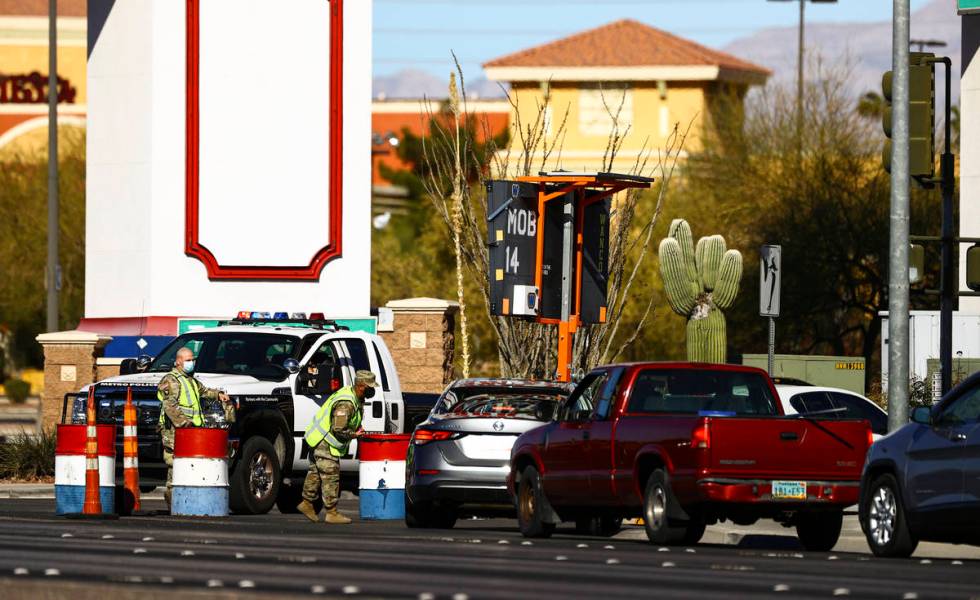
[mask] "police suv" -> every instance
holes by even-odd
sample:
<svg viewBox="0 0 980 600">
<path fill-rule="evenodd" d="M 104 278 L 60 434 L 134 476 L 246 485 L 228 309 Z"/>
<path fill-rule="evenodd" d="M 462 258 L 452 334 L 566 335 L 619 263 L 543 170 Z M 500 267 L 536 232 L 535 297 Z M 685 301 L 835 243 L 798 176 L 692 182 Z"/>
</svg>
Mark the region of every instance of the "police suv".
<svg viewBox="0 0 980 600">
<path fill-rule="evenodd" d="M 166 472 L 157 425 L 161 414 L 156 385 L 173 368 L 176 351 L 186 346 L 196 353 L 195 375 L 204 385 L 226 392 L 237 405 L 237 421 L 229 427 L 229 437 L 233 451 L 229 476 L 229 494 L 232 511 L 251 514 L 267 513 L 275 503 L 282 512 L 295 512 L 308 464 L 309 449 L 302 438 L 316 411 L 335 389 L 352 384 L 357 369 L 374 371 L 380 386 L 373 398 L 365 401 L 362 425 L 366 431 L 400 433 L 404 431 L 404 407 L 399 380 L 388 348 L 380 337 L 369 333 L 352 331 L 325 319 L 287 319 L 241 318 L 179 335 L 154 358 L 128 359 L 122 363 L 121 375 L 94 383 L 98 422 L 117 424 L 117 453 L 121 455 L 123 408 L 129 388 L 137 409 L 140 482 L 145 489 L 164 483 Z M 86 400 L 90 388 L 86 386 L 79 393 L 65 395 L 63 420 L 84 424 Z M 202 400 L 202 410 L 209 421 L 221 425 L 221 407 Z M 351 444 L 351 454 L 341 462 L 343 471 L 357 473 L 356 441 Z"/>
</svg>

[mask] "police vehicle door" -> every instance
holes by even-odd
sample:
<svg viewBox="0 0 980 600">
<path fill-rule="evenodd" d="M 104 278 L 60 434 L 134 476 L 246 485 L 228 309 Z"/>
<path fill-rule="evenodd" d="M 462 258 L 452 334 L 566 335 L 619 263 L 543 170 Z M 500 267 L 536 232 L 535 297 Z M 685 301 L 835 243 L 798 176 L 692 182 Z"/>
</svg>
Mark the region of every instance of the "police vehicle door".
<svg viewBox="0 0 980 600">
<path fill-rule="evenodd" d="M 366 370 L 373 372 L 379 385 L 375 390 L 375 395 L 370 399 L 365 399 L 363 403 L 363 411 L 362 426 L 365 431 L 385 433 L 393 432 L 392 417 L 390 409 L 390 403 L 386 401 L 383 378 L 373 352 L 369 351 L 365 340 L 355 337 L 348 338 L 333 338 L 340 342 L 346 354 L 345 359 L 341 359 L 341 363 L 350 366 L 349 371 Z M 352 454 L 356 456 L 356 451 L 352 450 Z"/>
<path fill-rule="evenodd" d="M 330 395 L 330 381 L 334 365 L 341 365 L 343 358 L 336 343 L 325 335 L 317 341 L 300 362 L 300 371 L 291 378 L 293 394 L 293 428 L 294 446 L 293 469 L 305 470 L 308 466 L 309 449 L 303 440 L 307 426 L 311 423 L 317 411 Z M 341 378 L 338 382 L 340 386 L 350 385 L 345 369 L 340 368 Z"/>
</svg>

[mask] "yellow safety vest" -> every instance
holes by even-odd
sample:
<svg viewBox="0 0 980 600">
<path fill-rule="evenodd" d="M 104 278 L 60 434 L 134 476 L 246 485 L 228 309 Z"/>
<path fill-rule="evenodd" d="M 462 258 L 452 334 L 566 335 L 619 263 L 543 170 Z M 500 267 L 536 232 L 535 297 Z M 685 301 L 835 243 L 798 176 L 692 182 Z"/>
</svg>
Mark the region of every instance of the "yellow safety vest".
<svg viewBox="0 0 980 600">
<path fill-rule="evenodd" d="M 330 396 L 317 412 L 307 429 L 304 437 L 305 441 L 311 448 L 315 448 L 320 442 L 326 440 L 332 455 L 336 457 L 347 456 L 349 443 L 338 440 L 331 432 L 333 408 L 338 401 L 347 401 L 353 404 L 354 410 L 348 423 L 350 429 L 355 430 L 359 428 L 361 421 L 361 416 L 357 398 L 353 387 L 348 386 L 340 389 Z"/>
<path fill-rule="evenodd" d="M 194 426 L 203 426 L 203 419 L 200 402 L 199 388 L 195 381 L 191 380 L 183 373 L 175 369 L 170 372 L 170 375 L 174 376 L 180 384 L 179 403 L 179 407 L 182 413 L 191 420 Z M 159 423 L 164 426 L 166 416 L 162 406 L 164 399 L 160 391 L 158 391 L 158 399 L 161 403 L 161 407 Z"/>
</svg>

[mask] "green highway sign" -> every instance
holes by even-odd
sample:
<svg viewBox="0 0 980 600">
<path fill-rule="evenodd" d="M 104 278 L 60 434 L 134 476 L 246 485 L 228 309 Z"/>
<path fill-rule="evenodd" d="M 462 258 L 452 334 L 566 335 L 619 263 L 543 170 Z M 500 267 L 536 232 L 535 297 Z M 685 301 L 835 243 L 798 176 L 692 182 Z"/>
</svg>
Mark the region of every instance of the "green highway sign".
<svg viewBox="0 0 980 600">
<path fill-rule="evenodd" d="M 980 0 L 958 0 L 958 10 L 959 14 L 980 14 Z"/>
</svg>

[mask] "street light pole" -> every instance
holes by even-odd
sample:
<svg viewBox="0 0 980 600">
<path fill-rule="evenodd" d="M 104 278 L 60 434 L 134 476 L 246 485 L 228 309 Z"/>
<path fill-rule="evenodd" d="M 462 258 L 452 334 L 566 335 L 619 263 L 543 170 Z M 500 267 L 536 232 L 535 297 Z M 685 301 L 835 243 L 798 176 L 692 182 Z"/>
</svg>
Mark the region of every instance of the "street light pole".
<svg viewBox="0 0 980 600">
<path fill-rule="evenodd" d="M 797 86 L 797 135 L 799 147 L 802 149 L 803 130 L 803 116 L 804 74 L 805 36 L 805 8 L 806 0 L 799 0 L 798 53 Z"/>
<path fill-rule="evenodd" d="M 909 0 L 893 0 L 893 22 L 892 139 L 890 217 L 890 252 L 888 286 L 888 430 L 893 431 L 908 423 L 909 348 L 909 200 L 910 175 L 909 154 L 909 59 L 910 11 Z"/>
<path fill-rule="evenodd" d="M 47 312 L 46 327 L 48 332 L 57 331 L 59 327 L 59 295 L 61 280 L 59 257 L 59 218 L 58 171 L 58 137 L 57 114 L 58 92 L 57 59 L 57 0 L 49 0 L 49 56 L 48 91 L 48 187 L 47 260 L 46 278 L 47 298 Z"/>
</svg>

